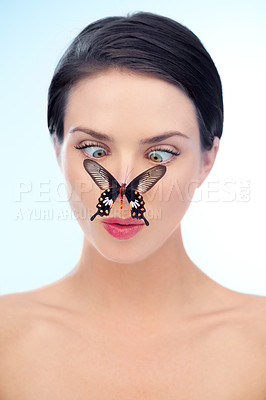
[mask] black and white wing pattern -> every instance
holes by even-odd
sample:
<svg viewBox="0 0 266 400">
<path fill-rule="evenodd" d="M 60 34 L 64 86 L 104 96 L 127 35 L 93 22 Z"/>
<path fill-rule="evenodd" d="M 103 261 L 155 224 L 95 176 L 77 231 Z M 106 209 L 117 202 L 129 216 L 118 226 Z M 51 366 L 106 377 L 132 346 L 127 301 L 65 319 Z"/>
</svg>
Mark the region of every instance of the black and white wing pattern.
<svg viewBox="0 0 266 400">
<path fill-rule="evenodd" d="M 127 185 L 127 190 L 130 191 L 136 190 L 141 193 L 143 194 L 145 193 L 153 187 L 164 175 L 166 171 L 166 166 L 164 165 L 157 165 L 153 167 L 152 167 L 138 175 L 138 176 L 131 181 L 129 185 Z"/>
<path fill-rule="evenodd" d="M 144 206 L 145 203 L 141 194 L 141 193 L 145 193 L 149 190 L 162 178 L 166 171 L 166 167 L 163 165 L 157 165 L 145 171 L 132 180 L 126 188 L 125 195 L 130 205 L 131 213 L 131 218 L 143 219 L 148 227 L 149 223 L 143 214 L 146 210 Z M 85 169 L 100 189 L 104 191 L 98 199 L 98 203 L 97 205 L 98 211 L 90 218 L 92 222 L 97 215 L 103 216 L 109 215 L 110 210 L 119 194 L 121 186 L 118 182 L 105 168 L 95 161 L 86 158 L 83 163 Z"/>
<path fill-rule="evenodd" d="M 110 210 L 119 194 L 120 190 L 120 186 L 116 179 L 108 172 L 105 168 L 95 161 L 89 159 L 85 159 L 83 163 L 85 169 L 100 189 L 105 191 L 98 197 L 98 202 L 96 206 L 99 210 L 90 218 L 92 222 L 97 215 L 104 216 L 109 216 Z"/>
<path fill-rule="evenodd" d="M 141 193 L 145 193 L 153 187 L 164 175 L 166 171 L 166 166 L 162 165 L 157 165 L 159 166 L 154 166 L 140 174 L 130 182 L 126 189 L 125 195 L 130 205 L 131 213 L 131 218 L 143 219 L 147 227 L 149 223 L 143 214 L 146 210 L 144 205 L 145 203 L 141 194 Z"/>
</svg>

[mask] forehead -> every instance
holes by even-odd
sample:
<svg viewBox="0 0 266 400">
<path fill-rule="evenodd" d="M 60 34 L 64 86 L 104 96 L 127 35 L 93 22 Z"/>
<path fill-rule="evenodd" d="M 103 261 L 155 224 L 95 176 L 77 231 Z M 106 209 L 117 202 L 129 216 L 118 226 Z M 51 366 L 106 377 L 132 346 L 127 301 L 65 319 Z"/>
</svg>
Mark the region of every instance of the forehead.
<svg viewBox="0 0 266 400">
<path fill-rule="evenodd" d="M 175 129 L 194 136 L 198 133 L 198 127 L 196 113 L 194 104 L 183 91 L 176 86 L 156 77 L 147 74 L 114 70 L 109 70 L 96 76 L 83 79 L 71 89 L 66 109 L 64 123 L 66 132 L 72 126 L 82 125 L 105 132 L 112 136 L 120 135 L 125 136 L 126 132 L 131 133 L 135 136 L 145 136 L 159 132 Z"/>
</svg>

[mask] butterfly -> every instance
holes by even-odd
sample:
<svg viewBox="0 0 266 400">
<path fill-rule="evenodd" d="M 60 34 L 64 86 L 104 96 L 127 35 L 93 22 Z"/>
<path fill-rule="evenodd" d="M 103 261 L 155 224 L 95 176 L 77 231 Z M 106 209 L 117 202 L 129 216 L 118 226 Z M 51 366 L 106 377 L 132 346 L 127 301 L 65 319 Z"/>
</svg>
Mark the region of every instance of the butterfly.
<svg viewBox="0 0 266 400">
<path fill-rule="evenodd" d="M 162 178 L 166 171 L 166 166 L 162 165 L 156 165 L 143 172 L 136 177 L 127 185 L 123 182 L 121 186 L 116 179 L 100 164 L 93 160 L 85 159 L 83 165 L 86 170 L 97 185 L 103 192 L 98 199 L 98 202 L 96 206 L 98 209 L 96 213 L 90 218 L 91 222 L 99 214 L 101 217 L 109 215 L 111 208 L 120 193 L 120 209 L 123 209 L 123 196 L 125 195 L 130 205 L 131 215 L 132 218 L 143 219 L 147 227 L 149 223 L 143 214 L 146 210 L 144 206 L 145 203 L 141 194 L 145 193 L 149 190 Z"/>
</svg>

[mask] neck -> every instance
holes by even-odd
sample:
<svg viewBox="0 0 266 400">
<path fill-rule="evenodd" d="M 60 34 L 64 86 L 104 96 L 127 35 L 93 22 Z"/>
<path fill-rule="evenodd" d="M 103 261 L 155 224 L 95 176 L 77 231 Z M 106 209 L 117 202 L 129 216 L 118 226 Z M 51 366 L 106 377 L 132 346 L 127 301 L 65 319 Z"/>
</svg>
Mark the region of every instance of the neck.
<svg viewBox="0 0 266 400">
<path fill-rule="evenodd" d="M 146 323 L 152 320 L 162 321 L 182 318 L 190 314 L 196 314 L 199 309 L 199 299 L 203 300 L 208 292 L 207 286 L 211 281 L 189 258 L 184 248 L 180 227 L 159 249 L 144 260 L 130 264 L 116 263 L 104 258 L 85 238 L 80 259 L 76 267 L 67 278 L 69 286 L 68 295 L 72 293 L 79 311 L 84 312 L 94 310 L 94 316 L 99 316 L 105 320 L 109 319 L 113 321 L 127 321 L 139 323 Z"/>
</svg>

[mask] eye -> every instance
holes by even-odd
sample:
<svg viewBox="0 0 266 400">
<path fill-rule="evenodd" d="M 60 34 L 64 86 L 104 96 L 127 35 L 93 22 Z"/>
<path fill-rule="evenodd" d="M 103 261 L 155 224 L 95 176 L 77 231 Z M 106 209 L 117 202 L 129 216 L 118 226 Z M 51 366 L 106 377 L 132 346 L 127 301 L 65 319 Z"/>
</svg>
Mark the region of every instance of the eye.
<svg viewBox="0 0 266 400">
<path fill-rule="evenodd" d="M 157 163 L 168 162 L 174 157 L 178 156 L 181 154 L 178 152 L 176 152 L 171 149 L 167 148 L 157 148 L 155 149 L 151 149 L 151 150 L 148 154 L 149 158 L 153 161 Z"/>
<path fill-rule="evenodd" d="M 101 144 L 97 143 L 89 143 L 79 146 L 74 146 L 75 148 L 80 150 L 84 149 L 84 153 L 85 155 L 89 155 L 95 158 L 101 158 L 106 155 L 107 155 L 107 151 Z"/>
<path fill-rule="evenodd" d="M 106 151 L 105 150 L 100 148 L 96 146 L 90 146 L 86 148 L 85 153 L 87 153 L 91 155 L 96 158 L 100 158 L 105 155 Z M 93 150 L 96 149 L 98 150 Z"/>
</svg>

